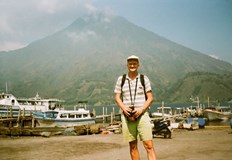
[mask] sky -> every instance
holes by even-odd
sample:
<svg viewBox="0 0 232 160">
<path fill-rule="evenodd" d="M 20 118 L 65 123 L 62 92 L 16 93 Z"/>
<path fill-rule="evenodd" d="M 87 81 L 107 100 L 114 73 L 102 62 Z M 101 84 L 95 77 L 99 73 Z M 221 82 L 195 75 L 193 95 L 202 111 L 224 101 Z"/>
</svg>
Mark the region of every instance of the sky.
<svg viewBox="0 0 232 160">
<path fill-rule="evenodd" d="M 54 33 L 68 26 L 78 18 L 86 14 L 93 14 L 97 12 L 104 12 L 108 14 L 113 14 L 121 16 L 133 23 L 179 44 L 215 58 L 226 61 L 232 64 L 232 0 L 0 0 L 0 51 L 6 51 L 13 50 L 24 47 L 34 41 L 38 40 Z"/>
</svg>

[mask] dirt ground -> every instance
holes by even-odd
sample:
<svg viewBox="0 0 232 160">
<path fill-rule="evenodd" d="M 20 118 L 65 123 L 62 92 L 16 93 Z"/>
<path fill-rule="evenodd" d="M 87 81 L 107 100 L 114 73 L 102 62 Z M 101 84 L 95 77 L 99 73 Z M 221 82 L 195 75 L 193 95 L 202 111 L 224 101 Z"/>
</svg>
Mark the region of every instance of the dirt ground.
<svg viewBox="0 0 232 160">
<path fill-rule="evenodd" d="M 48 138 L 40 137 L 14 137 L 0 136 L 0 160 L 49 160 L 53 159 L 60 160 L 101 160 L 105 159 L 110 160 L 129 160 L 130 158 L 128 144 L 122 140 L 122 134 L 112 134 L 102 135 L 77 136 L 53 136 Z M 232 129 L 228 127 L 218 127 L 216 128 L 213 127 L 191 131 L 180 129 L 173 130 L 172 139 L 165 139 L 162 137 L 157 137 L 153 139 L 158 160 L 209 160 L 230 160 L 232 156 Z M 141 142 L 139 142 L 139 147 L 141 158 L 141 160 L 146 160 L 146 153 Z"/>
</svg>

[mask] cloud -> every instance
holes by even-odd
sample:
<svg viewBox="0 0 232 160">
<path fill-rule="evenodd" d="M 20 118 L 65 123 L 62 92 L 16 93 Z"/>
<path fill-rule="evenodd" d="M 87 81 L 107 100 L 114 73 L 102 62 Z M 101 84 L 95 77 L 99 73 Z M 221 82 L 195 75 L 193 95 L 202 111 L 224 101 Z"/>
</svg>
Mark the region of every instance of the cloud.
<svg viewBox="0 0 232 160">
<path fill-rule="evenodd" d="M 46 0 L 39 0 L 41 1 L 36 1 L 36 3 L 38 3 L 37 7 L 39 11 L 44 12 L 44 11 L 50 14 L 54 14 L 58 8 L 59 6 L 58 1 L 56 0 L 48 0 L 50 1 Z"/>
<path fill-rule="evenodd" d="M 97 36 L 97 35 L 94 31 L 90 30 L 86 30 L 88 31 L 84 31 L 79 33 L 74 32 L 70 32 L 66 35 L 70 38 L 71 38 L 74 43 L 77 43 L 82 41 L 86 41 L 90 38 L 93 38 Z"/>
<path fill-rule="evenodd" d="M 26 46 L 25 44 L 22 44 L 18 42 L 8 41 L 0 43 L 0 47 L 2 50 L 7 51 L 17 49 L 22 48 Z"/>
<path fill-rule="evenodd" d="M 2 32 L 10 34 L 14 33 L 14 32 L 10 25 L 7 21 L 7 17 L 1 16 L 0 17 L 1 21 L 0 19 L 0 30 L 1 32 L 0 33 L 4 33 Z"/>
<path fill-rule="evenodd" d="M 220 59 L 218 56 L 214 55 L 208 55 L 211 57 L 215 59 Z"/>
<path fill-rule="evenodd" d="M 92 16 L 90 17 L 93 18 L 96 20 L 98 20 L 104 22 L 110 22 L 113 15 L 114 16 L 115 14 L 111 8 L 99 9 L 92 4 L 91 3 L 87 3 L 86 5 L 85 3 L 86 10 L 87 8 L 87 13 Z M 87 18 L 84 20 L 88 21 L 89 19 Z"/>
<path fill-rule="evenodd" d="M 94 6 L 92 4 L 86 3 L 85 6 L 89 14 L 96 13 L 100 11 Z"/>
<path fill-rule="evenodd" d="M 87 13 L 97 11 L 97 8 L 92 4 L 92 0 L 45 0 L 24 0 L 16 1 L 0 0 L 0 51 L 5 50 L 12 50 L 30 43 L 34 41 L 42 38 L 52 34 L 68 26 L 79 17 Z"/>
</svg>

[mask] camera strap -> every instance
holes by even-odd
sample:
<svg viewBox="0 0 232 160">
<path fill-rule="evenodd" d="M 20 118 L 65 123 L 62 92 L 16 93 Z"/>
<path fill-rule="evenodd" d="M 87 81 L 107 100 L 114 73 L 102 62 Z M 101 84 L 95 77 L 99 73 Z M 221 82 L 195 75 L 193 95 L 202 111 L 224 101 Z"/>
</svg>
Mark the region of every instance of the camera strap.
<svg viewBox="0 0 232 160">
<path fill-rule="evenodd" d="M 127 78 L 129 87 L 131 101 L 131 105 L 134 106 L 136 97 L 137 88 L 138 76 L 136 79 L 135 91 L 134 94 L 134 102 L 132 102 L 132 93 L 130 84 L 130 80 L 128 79 Z"/>
</svg>

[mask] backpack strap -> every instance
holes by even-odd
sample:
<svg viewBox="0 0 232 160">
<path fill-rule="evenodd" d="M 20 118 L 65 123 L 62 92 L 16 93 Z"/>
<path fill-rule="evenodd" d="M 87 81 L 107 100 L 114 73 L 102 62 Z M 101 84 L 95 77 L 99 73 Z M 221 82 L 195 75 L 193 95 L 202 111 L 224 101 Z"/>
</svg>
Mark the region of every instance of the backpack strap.
<svg viewBox="0 0 232 160">
<path fill-rule="evenodd" d="M 121 84 L 121 99 L 123 102 L 122 89 L 126 79 L 126 74 L 123 74 Z"/>
<path fill-rule="evenodd" d="M 125 82 L 126 78 L 126 74 L 123 74 L 121 84 L 121 91 L 122 89 L 122 88 Z"/>
<path fill-rule="evenodd" d="M 145 100 L 147 100 L 147 97 L 145 87 L 144 75 L 142 74 L 140 74 L 140 81 L 144 89 Z"/>
</svg>

